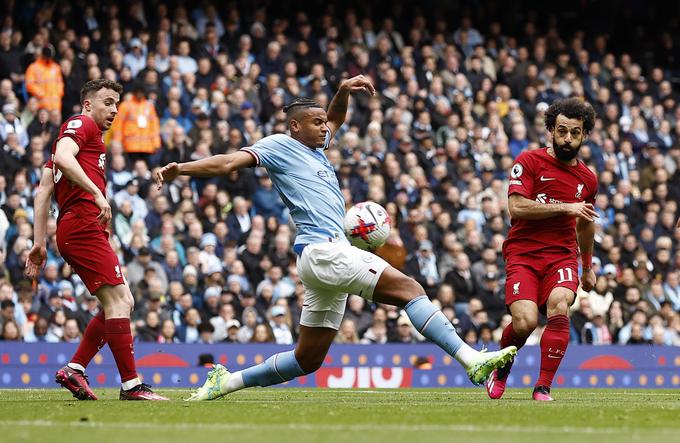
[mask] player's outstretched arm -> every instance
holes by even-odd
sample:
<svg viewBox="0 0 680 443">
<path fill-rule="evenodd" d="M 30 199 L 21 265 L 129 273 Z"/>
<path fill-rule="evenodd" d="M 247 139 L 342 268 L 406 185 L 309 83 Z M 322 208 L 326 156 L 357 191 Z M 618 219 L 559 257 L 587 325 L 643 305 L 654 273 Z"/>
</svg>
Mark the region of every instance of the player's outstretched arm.
<svg viewBox="0 0 680 443">
<path fill-rule="evenodd" d="M 513 219 L 535 220 L 540 220 L 562 215 L 576 217 L 591 222 L 598 217 L 592 204 L 584 202 L 570 203 L 550 203 L 546 204 L 537 202 L 526 198 L 518 194 L 514 194 L 509 197 L 508 206 L 510 214 Z"/>
<path fill-rule="evenodd" d="M 349 95 L 354 92 L 365 91 L 373 95 L 375 94 L 375 89 L 369 78 L 359 75 L 342 82 L 338 91 L 331 101 L 327 111 L 328 125 L 331 131 L 331 137 L 340 128 L 345 121 L 348 104 Z"/>
<path fill-rule="evenodd" d="M 227 175 L 236 170 L 248 167 L 255 166 L 256 162 L 252 155 L 244 151 L 238 151 L 230 154 L 222 154 L 195 161 L 183 163 L 171 163 L 157 170 L 155 174 L 155 179 L 157 184 L 160 188 L 164 182 L 170 182 L 180 175 L 186 175 L 196 177 L 211 177 Z"/>
<path fill-rule="evenodd" d="M 595 226 L 594 222 L 579 218 L 576 223 L 577 242 L 578 242 L 581 255 L 582 265 L 583 270 L 581 280 L 581 285 L 583 290 L 588 291 L 592 290 L 596 282 L 596 277 L 592 267 L 592 257 L 594 244 Z"/>
<path fill-rule="evenodd" d="M 50 203 L 54 188 L 53 174 L 51 169 L 47 168 L 43 168 L 40 184 L 35 197 L 34 204 L 34 244 L 25 265 L 25 273 L 29 278 L 34 279 L 38 278 L 40 271 L 44 265 L 47 257 L 46 248 L 46 228 Z"/>
<path fill-rule="evenodd" d="M 79 151 L 79 147 L 73 139 L 66 137 L 58 141 L 55 152 L 55 157 L 54 162 L 56 166 L 69 180 L 94 197 L 94 201 L 101 211 L 98 217 L 99 223 L 106 227 L 112 219 L 111 208 L 106 198 L 84 171 L 76 159 L 76 156 Z"/>
</svg>

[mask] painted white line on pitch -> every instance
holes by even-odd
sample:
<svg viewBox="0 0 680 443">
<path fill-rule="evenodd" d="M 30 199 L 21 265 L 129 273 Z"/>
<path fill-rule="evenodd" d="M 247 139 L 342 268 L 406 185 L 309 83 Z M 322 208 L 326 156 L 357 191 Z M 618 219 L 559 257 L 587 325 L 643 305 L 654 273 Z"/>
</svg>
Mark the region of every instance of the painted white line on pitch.
<svg viewBox="0 0 680 443">
<path fill-rule="evenodd" d="M 446 425 L 424 425 L 358 424 L 353 425 L 331 424 L 270 424 L 262 423 L 254 424 L 218 423 L 140 423 L 118 422 L 58 422 L 47 420 L 8 420 L 0 422 L 0 426 L 60 427 L 114 429 L 191 430 L 249 430 L 285 431 L 366 432 L 467 432 L 474 433 L 484 431 L 524 434 L 567 433 L 615 435 L 621 434 L 641 436 L 650 433 L 677 435 L 680 429 L 668 428 L 659 428 L 642 430 L 621 428 L 601 428 L 566 426 L 558 427 L 493 425 L 487 426 L 454 424 Z"/>
</svg>

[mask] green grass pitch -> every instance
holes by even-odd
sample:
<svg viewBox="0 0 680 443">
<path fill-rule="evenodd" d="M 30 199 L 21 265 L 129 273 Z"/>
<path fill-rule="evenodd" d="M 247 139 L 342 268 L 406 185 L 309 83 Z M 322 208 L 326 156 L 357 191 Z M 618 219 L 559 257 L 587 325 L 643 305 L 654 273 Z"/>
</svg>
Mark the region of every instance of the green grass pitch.
<svg viewBox="0 0 680 443">
<path fill-rule="evenodd" d="M 490 401 L 482 389 L 380 390 L 281 389 L 253 389 L 237 392 L 217 401 L 201 403 L 181 402 L 190 392 L 186 390 L 157 390 L 175 400 L 171 402 L 120 402 L 114 389 L 96 389 L 100 402 L 78 402 L 64 390 L 0 390 L 0 440 L 4 442 L 66 442 L 70 443 L 141 442 L 185 443 L 201 441 L 256 442 L 377 442 L 543 442 L 612 442 L 635 441 L 645 442 L 680 441 L 680 391 L 556 389 L 553 393 L 557 401 L 551 404 L 532 402 L 529 389 L 510 389 L 501 401 Z"/>
</svg>

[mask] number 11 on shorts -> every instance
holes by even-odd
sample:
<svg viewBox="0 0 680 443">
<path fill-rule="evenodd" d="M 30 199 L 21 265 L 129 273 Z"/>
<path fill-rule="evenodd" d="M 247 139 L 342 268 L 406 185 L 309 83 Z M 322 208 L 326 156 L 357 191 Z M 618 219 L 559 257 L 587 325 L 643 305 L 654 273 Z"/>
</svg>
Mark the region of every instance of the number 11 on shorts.
<svg viewBox="0 0 680 443">
<path fill-rule="evenodd" d="M 561 283 L 569 281 L 573 281 L 573 272 L 571 268 L 560 268 L 562 269 L 558 269 L 559 279 L 557 283 Z M 566 274 L 566 279 L 565 277 Z"/>
</svg>

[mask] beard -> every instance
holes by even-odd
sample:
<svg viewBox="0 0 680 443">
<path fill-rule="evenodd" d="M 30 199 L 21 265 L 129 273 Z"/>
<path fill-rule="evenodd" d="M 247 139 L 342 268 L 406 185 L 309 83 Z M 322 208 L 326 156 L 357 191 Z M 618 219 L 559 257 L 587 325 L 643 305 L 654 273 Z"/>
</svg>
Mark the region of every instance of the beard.
<svg viewBox="0 0 680 443">
<path fill-rule="evenodd" d="M 579 151 L 582 144 L 581 142 L 575 149 L 570 148 L 570 144 L 565 144 L 561 145 L 557 143 L 553 136 L 553 141 L 552 145 L 556 156 L 559 160 L 567 162 L 573 160 L 577 156 Z"/>
</svg>

